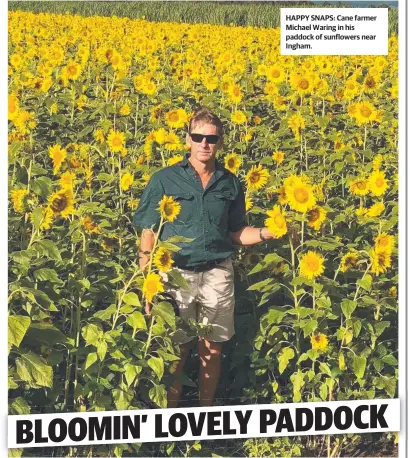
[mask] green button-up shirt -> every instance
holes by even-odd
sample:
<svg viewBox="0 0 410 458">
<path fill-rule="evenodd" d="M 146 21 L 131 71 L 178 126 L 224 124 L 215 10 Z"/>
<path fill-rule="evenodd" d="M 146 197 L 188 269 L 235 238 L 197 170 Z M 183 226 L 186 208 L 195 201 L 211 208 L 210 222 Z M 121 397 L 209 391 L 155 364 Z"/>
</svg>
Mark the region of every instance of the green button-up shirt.
<svg viewBox="0 0 410 458">
<path fill-rule="evenodd" d="M 134 224 L 141 228 L 151 228 L 157 231 L 160 223 L 159 203 L 164 195 L 171 196 L 181 204 L 181 210 L 175 221 L 165 223 L 160 235 L 160 240 L 165 240 L 177 235 L 192 239 L 192 242 L 178 244 L 181 250 L 172 255 L 177 267 L 195 267 L 203 265 L 210 261 L 227 259 L 234 251 L 234 246 L 227 232 L 236 232 L 246 226 L 245 217 L 245 199 L 242 186 L 238 178 L 215 160 L 215 171 L 204 190 L 199 176 L 188 160 L 189 155 L 186 155 L 183 161 L 155 172 L 152 176 L 140 199 L 139 205 L 134 215 Z"/>
</svg>

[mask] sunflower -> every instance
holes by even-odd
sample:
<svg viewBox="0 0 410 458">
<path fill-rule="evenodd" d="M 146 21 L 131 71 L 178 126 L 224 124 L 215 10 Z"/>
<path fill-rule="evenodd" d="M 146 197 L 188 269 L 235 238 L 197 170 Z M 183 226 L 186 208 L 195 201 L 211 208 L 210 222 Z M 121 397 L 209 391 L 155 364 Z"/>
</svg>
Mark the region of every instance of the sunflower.
<svg viewBox="0 0 410 458">
<path fill-rule="evenodd" d="M 97 223 L 93 220 L 91 216 L 87 215 L 82 220 L 82 224 L 86 232 L 91 233 L 89 234 L 93 233 L 97 234 L 100 233 L 100 229 Z"/>
<path fill-rule="evenodd" d="M 160 272 L 164 272 L 164 273 L 171 269 L 173 263 L 172 254 L 169 250 L 163 247 L 159 247 L 154 257 L 154 263 Z"/>
<path fill-rule="evenodd" d="M 168 133 L 164 128 L 161 128 L 157 130 L 152 132 L 152 136 L 156 143 L 157 143 L 160 145 L 166 144 L 165 143 L 169 134 Z M 149 139 L 151 139 L 151 136 L 149 136 Z"/>
<path fill-rule="evenodd" d="M 182 128 L 187 124 L 188 120 L 188 115 L 184 109 L 175 109 L 168 112 L 164 115 L 167 122 L 167 124 L 172 128 Z"/>
<path fill-rule="evenodd" d="M 120 114 L 123 116 L 127 116 L 131 113 L 131 109 L 128 103 L 126 103 L 121 107 L 120 112 Z"/>
<path fill-rule="evenodd" d="M 13 203 L 13 207 L 16 212 L 19 213 L 24 213 L 24 201 L 25 197 L 28 193 L 27 189 L 16 189 L 11 191 L 11 198 Z"/>
<path fill-rule="evenodd" d="M 175 220 L 179 213 L 180 213 L 181 207 L 180 203 L 176 202 L 172 197 L 164 196 L 160 202 L 159 203 L 159 208 L 161 216 L 165 221 L 172 222 Z"/>
<path fill-rule="evenodd" d="M 319 254 L 313 251 L 309 251 L 304 255 L 303 255 L 300 261 L 300 274 L 305 277 L 311 280 L 321 275 L 324 271 L 324 258 Z"/>
<path fill-rule="evenodd" d="M 17 116 L 19 112 L 19 103 L 18 99 L 16 95 L 12 94 L 8 96 L 8 119 L 10 120 L 14 120 Z"/>
<path fill-rule="evenodd" d="M 383 161 L 383 157 L 382 154 L 377 154 L 373 160 L 372 164 L 373 168 L 373 171 L 379 171 Z"/>
<path fill-rule="evenodd" d="M 225 158 L 224 162 L 225 164 L 225 168 L 227 169 L 234 174 L 236 174 L 242 162 L 240 157 L 237 154 L 233 153 L 229 153 Z"/>
<path fill-rule="evenodd" d="M 267 67 L 265 70 L 265 75 L 269 81 L 276 83 L 280 83 L 284 80 L 286 75 L 284 70 L 280 67 L 276 65 L 272 65 L 274 66 Z"/>
<path fill-rule="evenodd" d="M 247 121 L 247 117 L 246 116 L 242 111 L 238 110 L 232 113 L 231 120 L 233 122 L 236 124 L 243 124 Z"/>
<path fill-rule="evenodd" d="M 317 206 L 313 208 L 308 212 L 308 222 L 307 224 L 315 230 L 319 230 L 323 222 L 326 218 L 327 211 L 324 208 Z"/>
<path fill-rule="evenodd" d="M 60 178 L 60 184 L 62 189 L 68 189 L 73 190 L 75 175 L 73 172 L 68 171 L 64 173 L 63 173 Z"/>
<path fill-rule="evenodd" d="M 292 74 L 290 79 L 293 89 L 299 94 L 304 94 L 308 93 L 312 91 L 312 85 L 313 87 L 312 81 L 309 77 L 296 74 Z"/>
<path fill-rule="evenodd" d="M 253 166 L 246 176 L 246 180 L 249 190 L 258 190 L 262 188 L 267 182 L 269 177 L 269 172 L 260 165 L 258 166 Z"/>
<path fill-rule="evenodd" d="M 265 213 L 270 217 L 265 220 L 265 224 L 271 233 L 277 238 L 281 237 L 287 233 L 287 225 L 285 217 L 282 213 L 279 205 L 275 205 L 272 210 L 269 210 Z"/>
<path fill-rule="evenodd" d="M 300 139 L 300 130 L 305 128 L 305 120 L 301 114 L 300 113 L 296 113 L 290 117 L 288 121 L 288 125 L 294 134 L 297 141 Z"/>
<path fill-rule="evenodd" d="M 172 151 L 181 150 L 182 146 L 183 146 L 178 136 L 173 132 L 169 132 L 165 140 L 165 148 L 170 151 Z"/>
<path fill-rule="evenodd" d="M 358 178 L 353 180 L 349 183 L 349 189 L 352 194 L 360 196 L 363 196 L 368 194 L 370 190 L 369 187 L 369 183 L 367 179 L 363 177 L 362 178 Z"/>
<path fill-rule="evenodd" d="M 356 120 L 358 125 L 365 124 L 376 120 L 378 114 L 376 109 L 371 103 L 367 102 L 362 102 L 355 105 L 354 116 Z"/>
<path fill-rule="evenodd" d="M 272 153 L 272 158 L 277 164 L 281 164 L 284 160 L 284 156 L 285 156 L 283 152 L 279 151 Z"/>
<path fill-rule="evenodd" d="M 134 179 L 133 175 L 128 172 L 125 172 L 121 177 L 120 184 L 120 188 L 125 191 L 127 191 L 132 185 L 134 181 Z"/>
<path fill-rule="evenodd" d="M 278 200 L 281 205 L 284 205 L 288 203 L 288 201 L 286 195 L 286 191 L 285 186 L 281 186 L 278 190 L 277 192 L 278 196 Z"/>
<path fill-rule="evenodd" d="M 381 214 L 385 209 L 383 202 L 378 202 L 373 205 L 367 210 L 366 215 L 368 217 L 377 217 L 381 215 Z"/>
<path fill-rule="evenodd" d="M 236 84 L 230 84 L 227 89 L 226 93 L 227 93 L 229 97 L 232 102 L 237 104 L 241 102 L 242 98 L 242 94 L 240 86 L 239 86 Z"/>
<path fill-rule="evenodd" d="M 340 270 L 341 272 L 345 272 L 352 268 L 355 268 L 357 265 L 359 257 L 357 252 L 353 251 L 351 251 L 343 256 L 340 263 Z"/>
<path fill-rule="evenodd" d="M 250 197 L 246 197 L 245 202 L 245 209 L 247 213 L 249 211 L 253 208 L 254 204 L 253 199 Z"/>
<path fill-rule="evenodd" d="M 382 233 L 376 237 L 375 242 L 375 249 L 379 251 L 384 251 L 390 253 L 391 253 L 395 245 L 395 237 L 384 232 Z"/>
<path fill-rule="evenodd" d="M 312 335 L 310 341 L 311 341 L 312 349 L 315 350 L 319 350 L 321 351 L 326 349 L 328 345 L 328 340 L 327 336 L 321 333 L 318 334 L 314 335 Z"/>
<path fill-rule="evenodd" d="M 74 81 L 78 79 L 81 73 L 82 69 L 80 65 L 73 61 L 72 61 L 67 64 L 67 65 L 63 70 L 65 75 L 69 80 L 73 80 Z"/>
<path fill-rule="evenodd" d="M 371 192 L 374 196 L 380 196 L 384 194 L 388 188 L 389 187 L 389 183 L 387 179 L 385 177 L 384 172 L 378 170 L 374 170 L 369 177 L 369 188 Z"/>
<path fill-rule="evenodd" d="M 388 292 L 389 296 L 393 297 L 397 297 L 397 288 L 396 286 L 392 286 L 389 290 Z"/>
<path fill-rule="evenodd" d="M 164 287 L 161 281 L 161 277 L 157 274 L 155 273 L 152 273 L 148 274 L 144 281 L 143 286 L 143 293 L 146 298 L 149 302 L 151 302 L 154 296 L 159 293 L 164 291 Z"/>
<path fill-rule="evenodd" d="M 303 213 L 305 213 L 315 207 L 316 203 L 316 199 L 314 195 L 313 190 L 311 186 L 305 183 L 301 179 L 297 179 L 290 185 L 285 185 L 286 197 L 290 207 L 294 210 Z"/>
<path fill-rule="evenodd" d="M 94 133 L 94 137 L 98 143 L 99 142 L 100 144 L 104 143 L 105 139 L 103 130 L 101 129 L 97 129 Z"/>
<path fill-rule="evenodd" d="M 125 145 L 125 133 L 120 132 L 113 129 L 110 129 L 109 136 L 108 134 L 107 142 L 108 146 L 112 152 L 121 152 L 123 149 Z"/>
<path fill-rule="evenodd" d="M 47 230 L 51 228 L 52 223 L 54 215 L 52 210 L 48 207 L 47 207 L 43 210 L 42 215 L 42 217 L 40 225 L 40 229 L 43 230 Z"/>
<path fill-rule="evenodd" d="M 180 162 L 184 159 L 184 156 L 182 155 L 176 155 L 168 159 L 167 164 L 169 166 L 173 165 Z"/>
<path fill-rule="evenodd" d="M 388 268 L 391 267 L 391 253 L 386 251 L 375 249 L 371 249 L 369 253 L 371 261 L 371 272 L 376 274 L 376 276 L 387 271 Z"/>
<path fill-rule="evenodd" d="M 50 196 L 48 200 L 48 206 L 53 213 L 54 216 L 61 216 L 65 218 L 74 213 L 74 200 L 72 192 L 70 189 L 61 189 Z"/>
<path fill-rule="evenodd" d="M 53 161 L 54 170 L 53 171 L 54 174 L 57 174 L 60 169 L 62 164 L 65 160 L 67 156 L 67 153 L 65 149 L 61 148 L 59 144 L 49 147 L 49 156 Z"/>
</svg>

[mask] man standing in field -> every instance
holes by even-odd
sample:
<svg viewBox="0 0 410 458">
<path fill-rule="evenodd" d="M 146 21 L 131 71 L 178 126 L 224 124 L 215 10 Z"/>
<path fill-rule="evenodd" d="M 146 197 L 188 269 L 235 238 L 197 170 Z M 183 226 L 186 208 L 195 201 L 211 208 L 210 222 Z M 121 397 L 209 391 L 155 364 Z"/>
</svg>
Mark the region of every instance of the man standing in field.
<svg viewBox="0 0 410 458">
<path fill-rule="evenodd" d="M 231 256 L 234 251 L 234 245 L 253 245 L 274 237 L 267 228 L 256 228 L 245 225 L 245 198 L 241 183 L 237 177 L 221 165 L 214 157 L 223 144 L 223 125 L 218 117 L 204 107 L 193 114 L 185 140 L 191 151 L 183 161 L 154 173 L 144 191 L 134 217 L 134 224 L 143 228 L 139 257 L 140 266 L 143 270 L 148 263 L 154 244 L 154 230 L 158 229 L 160 221 L 158 206 L 163 196 L 172 196 L 181 206 L 181 211 L 175 221 L 166 223 L 160 235 L 161 241 L 177 235 L 192 239 L 192 243 L 180 243 L 181 250 L 174 254 L 174 262 L 189 286 L 189 291 L 174 288 L 170 284 L 167 290 L 174 298 L 178 305 L 180 317 L 187 322 L 190 318 L 201 323 L 205 317 L 212 331 L 207 337 L 201 337 L 197 345 L 200 359 L 200 406 L 211 406 L 219 379 L 222 345 L 234 335 L 234 274 Z M 179 328 L 173 337 L 180 345 L 181 358 L 175 372 L 176 377 L 182 372 L 192 338 Z M 168 393 L 168 407 L 177 407 L 183 385 L 176 379 Z M 145 312 L 150 313 L 151 304 L 147 303 Z"/>
</svg>

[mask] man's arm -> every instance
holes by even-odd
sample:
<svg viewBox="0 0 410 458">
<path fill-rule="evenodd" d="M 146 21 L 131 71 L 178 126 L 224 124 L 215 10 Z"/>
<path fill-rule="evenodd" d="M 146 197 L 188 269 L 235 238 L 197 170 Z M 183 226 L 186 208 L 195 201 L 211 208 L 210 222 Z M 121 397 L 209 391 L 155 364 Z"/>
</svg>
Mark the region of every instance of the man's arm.
<svg viewBox="0 0 410 458">
<path fill-rule="evenodd" d="M 155 236 L 153 231 L 149 229 L 143 229 L 141 236 L 139 251 L 139 265 L 142 271 L 147 267 L 150 259 L 151 252 L 154 246 Z"/>
<path fill-rule="evenodd" d="M 246 246 L 253 245 L 262 242 L 265 240 L 276 238 L 274 236 L 266 227 L 262 228 L 256 228 L 249 226 L 245 226 L 240 230 L 236 232 L 229 232 L 229 236 L 233 243 L 237 245 L 241 245 Z"/>
</svg>

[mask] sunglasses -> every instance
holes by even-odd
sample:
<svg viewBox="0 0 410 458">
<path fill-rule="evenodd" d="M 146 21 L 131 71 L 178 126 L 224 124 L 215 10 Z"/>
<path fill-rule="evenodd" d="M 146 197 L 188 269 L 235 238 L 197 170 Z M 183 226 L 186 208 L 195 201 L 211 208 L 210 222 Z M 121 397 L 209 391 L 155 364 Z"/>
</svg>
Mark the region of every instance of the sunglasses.
<svg viewBox="0 0 410 458">
<path fill-rule="evenodd" d="M 220 137 L 221 136 L 215 135 L 206 135 L 195 133 L 191 133 L 190 136 L 193 142 L 197 143 L 201 143 L 203 140 L 205 138 L 208 144 L 215 144 L 219 141 Z"/>
</svg>

